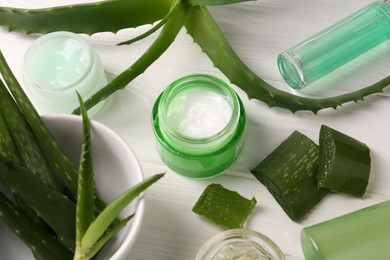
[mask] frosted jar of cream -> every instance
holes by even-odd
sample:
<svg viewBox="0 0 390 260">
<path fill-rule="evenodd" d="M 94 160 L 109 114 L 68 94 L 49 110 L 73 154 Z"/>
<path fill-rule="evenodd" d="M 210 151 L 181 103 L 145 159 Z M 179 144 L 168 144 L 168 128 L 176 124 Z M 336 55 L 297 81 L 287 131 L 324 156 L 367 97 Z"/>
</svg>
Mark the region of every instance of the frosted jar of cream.
<svg viewBox="0 0 390 260">
<path fill-rule="evenodd" d="M 152 114 L 152 122 L 157 145 L 157 149 L 164 163 L 173 170 L 183 175 L 194 178 L 202 178 L 209 177 L 219 174 L 232 165 L 239 155 L 242 148 L 245 125 L 245 110 L 239 97 L 226 83 L 217 78 L 207 75 L 191 75 L 175 81 L 160 95 L 154 106 Z"/>
<path fill-rule="evenodd" d="M 96 51 L 80 36 L 74 33 L 61 31 L 47 34 L 40 37 L 28 49 L 24 58 L 24 77 L 25 87 L 27 94 L 37 110 L 41 114 L 66 113 L 70 113 L 79 106 L 76 90 L 85 100 L 100 89 L 107 84 L 107 82 L 100 59 Z"/>
</svg>

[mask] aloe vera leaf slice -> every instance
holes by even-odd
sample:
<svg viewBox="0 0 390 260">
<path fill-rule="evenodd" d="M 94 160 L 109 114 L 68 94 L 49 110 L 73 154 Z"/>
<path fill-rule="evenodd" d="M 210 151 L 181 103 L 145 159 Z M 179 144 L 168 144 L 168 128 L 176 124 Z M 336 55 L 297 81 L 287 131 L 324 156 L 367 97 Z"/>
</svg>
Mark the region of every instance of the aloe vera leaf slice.
<svg viewBox="0 0 390 260">
<path fill-rule="evenodd" d="M 0 193 L 0 217 L 15 234 L 30 248 L 37 259 L 49 259 L 68 260 L 72 258 L 72 252 L 67 249 L 43 228 L 35 223 L 16 205 L 1 192 Z"/>
<path fill-rule="evenodd" d="M 145 53 L 128 68 L 120 74 L 108 84 L 85 101 L 85 108 L 88 110 L 115 92 L 126 87 L 130 82 L 140 75 L 154 62 L 166 51 L 173 42 L 180 31 L 183 27 L 184 23 L 187 18 L 189 7 L 188 3 L 180 2 L 178 9 L 173 17 L 166 22 L 160 33 L 152 44 Z M 80 114 L 80 109 L 78 107 L 71 113 L 76 114 Z"/>
<path fill-rule="evenodd" d="M 126 206 L 150 186 L 161 178 L 166 174 L 161 172 L 160 174 L 156 174 L 150 177 L 135 185 L 118 197 L 105 208 L 97 217 L 89 227 L 83 237 L 81 245 L 84 250 L 86 251 L 90 250 L 94 245 L 102 236 L 106 231 L 113 221 Z"/>
<path fill-rule="evenodd" d="M 23 168 L 18 165 L 14 165 L 5 158 L 0 158 L 0 181 L 10 189 L 13 194 L 15 194 L 30 206 L 37 214 L 41 218 L 53 229 L 57 236 L 58 240 L 70 250 L 74 251 L 75 241 L 75 221 L 76 205 L 64 195 L 49 185 L 42 183 L 38 177 L 28 172 L 28 169 Z"/>
<path fill-rule="evenodd" d="M 341 193 L 345 193 L 360 197 L 364 195 L 368 184 L 370 173 L 371 160 L 369 147 L 365 144 L 347 135 L 325 125 L 322 125 L 320 131 L 319 147 L 320 153 L 320 158 L 318 178 L 318 186 L 324 188 L 330 189 Z"/>
<path fill-rule="evenodd" d="M 16 30 L 22 31 L 27 34 L 32 33 L 46 33 L 56 31 L 70 31 L 80 33 L 93 34 L 99 32 L 116 32 L 121 29 L 137 27 L 141 25 L 150 24 L 162 19 L 169 9 L 171 0 L 108 0 L 99 2 L 78 4 L 35 9 L 25 9 L 0 6 L 0 25 L 7 26 L 9 31 Z"/>
<path fill-rule="evenodd" d="M 242 228 L 257 202 L 254 196 L 250 200 L 240 195 L 238 192 L 229 190 L 218 184 L 210 184 L 205 189 L 192 209 L 192 211 L 200 215 L 201 215 L 217 224 L 229 229 L 238 228 Z"/>
<path fill-rule="evenodd" d="M 251 171 L 254 176 L 266 187 L 292 221 L 299 221 L 328 193 L 328 189 L 317 188 L 317 170 L 319 159 L 319 147 L 307 137 L 298 131 L 295 131 Z"/>
</svg>

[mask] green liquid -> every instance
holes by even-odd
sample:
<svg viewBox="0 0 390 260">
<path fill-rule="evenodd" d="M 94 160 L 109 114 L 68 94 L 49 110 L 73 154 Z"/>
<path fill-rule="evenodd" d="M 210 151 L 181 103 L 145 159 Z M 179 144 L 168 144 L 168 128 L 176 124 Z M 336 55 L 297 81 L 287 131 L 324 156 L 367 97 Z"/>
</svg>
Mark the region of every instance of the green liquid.
<svg viewBox="0 0 390 260">
<path fill-rule="evenodd" d="M 377 1 L 370 4 L 321 32 L 313 36 L 279 55 L 278 60 L 279 70 L 286 81 L 292 88 L 299 89 L 315 81 L 334 70 L 369 50 L 388 39 L 390 35 L 390 5 L 381 1 Z"/>
<path fill-rule="evenodd" d="M 386 201 L 351 213 L 310 227 L 304 228 L 301 234 L 301 241 L 302 247 L 306 260 L 348 260 L 389 259 L 390 255 L 390 201 Z"/>
</svg>

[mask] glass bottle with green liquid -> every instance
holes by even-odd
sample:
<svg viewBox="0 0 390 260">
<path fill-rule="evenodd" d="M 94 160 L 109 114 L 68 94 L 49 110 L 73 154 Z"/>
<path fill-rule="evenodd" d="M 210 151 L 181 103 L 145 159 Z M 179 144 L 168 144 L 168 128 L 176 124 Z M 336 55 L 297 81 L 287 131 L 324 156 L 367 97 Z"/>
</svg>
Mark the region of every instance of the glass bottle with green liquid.
<svg viewBox="0 0 390 260">
<path fill-rule="evenodd" d="M 304 228 L 301 233 L 301 243 L 304 254 L 306 260 L 381 260 L 390 259 L 390 200 L 388 200 L 356 211 L 324 222 L 308 227 Z"/>
<path fill-rule="evenodd" d="M 375 1 L 329 27 L 309 38 L 285 51 L 278 56 L 278 67 L 281 74 L 284 79 L 289 86 L 294 89 L 301 89 L 362 54 L 383 42 L 390 37 L 390 3 L 387 1 Z"/>
</svg>

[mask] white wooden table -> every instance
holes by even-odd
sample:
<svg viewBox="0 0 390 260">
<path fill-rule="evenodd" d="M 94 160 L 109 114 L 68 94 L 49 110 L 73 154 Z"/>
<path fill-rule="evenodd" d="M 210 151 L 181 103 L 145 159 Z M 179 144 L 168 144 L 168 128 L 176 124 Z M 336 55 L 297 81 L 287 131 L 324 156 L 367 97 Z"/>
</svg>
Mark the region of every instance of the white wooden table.
<svg viewBox="0 0 390 260">
<path fill-rule="evenodd" d="M 255 100 L 250 101 L 240 89 L 232 85 L 244 102 L 247 114 L 246 146 L 238 162 L 220 176 L 205 180 L 194 180 L 183 177 L 170 170 L 163 164 L 156 151 L 151 125 L 151 109 L 159 93 L 174 80 L 182 76 L 194 73 L 208 73 L 227 80 L 223 74 L 213 67 L 209 59 L 183 30 L 168 51 L 142 75 L 134 80 L 126 89 L 111 96 L 102 110 L 94 118 L 110 127 L 126 140 L 140 160 L 145 176 L 165 171 L 167 175 L 146 192 L 146 213 L 138 239 L 127 259 L 170 260 L 194 259 L 198 250 L 205 241 L 223 230 L 190 211 L 206 186 L 211 183 L 219 183 L 248 197 L 255 196 L 258 203 L 246 226 L 263 233 L 271 238 L 282 250 L 289 259 L 303 259 L 299 238 L 299 234 L 302 228 L 385 200 L 390 198 L 390 162 L 388 150 L 390 146 L 390 128 L 389 115 L 390 111 L 389 88 L 380 94 L 370 96 L 363 102 L 346 104 L 337 110 L 325 109 L 315 115 L 310 112 L 299 112 L 295 114 L 280 108 L 268 108 L 265 104 Z M 362 199 L 331 193 L 322 200 L 303 221 L 296 223 L 289 219 L 263 185 L 251 175 L 250 170 L 296 129 L 317 142 L 320 125 L 325 124 L 343 132 L 367 144 L 371 148 L 372 170 L 369 184 L 366 194 Z M 286 91 L 290 91 L 277 70 L 276 57 L 282 51 L 371 2 L 370 0 L 330 0 L 326 1 L 312 0 L 258 0 L 260 1 L 210 8 L 215 19 L 238 54 L 256 73 L 270 83 Z M 390 44 L 386 43 L 358 61 L 348 65 L 305 90 L 303 94 L 318 96 L 338 94 L 368 85 L 386 76 L 390 70 Z M 107 76 L 111 79 L 132 64 L 148 47 L 156 35 L 130 46 L 114 46 L 118 42 L 131 38 L 150 27 L 145 26 L 134 30 L 124 30 L 115 35 L 108 33 L 100 33 L 87 38 L 96 49 L 101 57 Z M 18 79 L 22 80 L 22 64 L 24 53 L 36 36 L 26 36 L 18 32 L 9 33 L 6 29 L 0 28 L 0 48 Z M 19 0 L 1 0 L 0 5 L 32 8 L 82 2 L 82 0 L 60 1 L 38 0 L 31 1 Z"/>
</svg>

